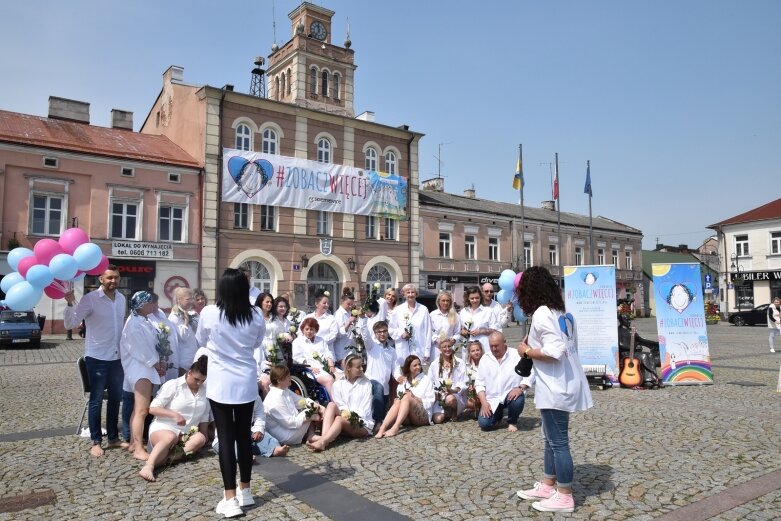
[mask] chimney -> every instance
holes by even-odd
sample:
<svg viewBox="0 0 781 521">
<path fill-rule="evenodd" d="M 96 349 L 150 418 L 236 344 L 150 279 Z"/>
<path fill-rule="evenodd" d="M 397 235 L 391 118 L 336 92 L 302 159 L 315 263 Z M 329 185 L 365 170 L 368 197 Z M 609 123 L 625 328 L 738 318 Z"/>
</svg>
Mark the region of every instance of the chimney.
<svg viewBox="0 0 781 521">
<path fill-rule="evenodd" d="M 164 72 L 163 78 L 164 84 L 173 83 L 173 82 L 180 83 L 183 81 L 183 67 L 172 65 Z"/>
<path fill-rule="evenodd" d="M 688 246 L 687 244 L 679 244 L 678 249 L 679 247 L 680 252 L 685 253 L 689 251 Z"/>
<path fill-rule="evenodd" d="M 444 192 L 444 178 L 439 177 L 430 179 L 421 182 L 421 189 L 424 191 L 440 192 Z"/>
<path fill-rule="evenodd" d="M 356 119 L 357 119 L 369 122 L 375 122 L 375 113 L 372 111 L 364 111 L 364 112 L 357 116 Z"/>
<path fill-rule="evenodd" d="M 54 119 L 68 120 L 86 124 L 90 123 L 89 109 L 90 105 L 89 103 L 52 96 L 49 96 L 49 108 L 48 117 Z"/>
<path fill-rule="evenodd" d="M 112 128 L 117 129 L 129 130 L 132 131 L 133 129 L 133 112 L 116 109 L 112 109 L 111 113 L 112 117 Z"/>
<path fill-rule="evenodd" d="M 464 189 L 464 197 L 472 199 L 476 199 L 476 192 L 474 188 Z"/>
<path fill-rule="evenodd" d="M 555 211 L 555 201 L 547 200 L 549 201 L 542 201 L 541 206 L 542 209 L 548 210 Z"/>
</svg>

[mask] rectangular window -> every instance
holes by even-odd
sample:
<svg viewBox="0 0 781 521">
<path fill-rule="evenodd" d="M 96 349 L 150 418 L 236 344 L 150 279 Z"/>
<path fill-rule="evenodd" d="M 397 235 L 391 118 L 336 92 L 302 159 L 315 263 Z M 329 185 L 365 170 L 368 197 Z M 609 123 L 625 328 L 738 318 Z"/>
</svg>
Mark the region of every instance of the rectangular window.
<svg viewBox="0 0 781 521">
<path fill-rule="evenodd" d="M 377 239 L 377 221 L 375 216 L 369 215 L 366 216 L 365 231 L 365 237 L 368 239 Z"/>
<path fill-rule="evenodd" d="M 771 232 L 771 254 L 775 255 L 777 254 L 781 254 L 781 232 Z"/>
<path fill-rule="evenodd" d="M 183 242 L 184 218 L 185 208 L 176 206 L 171 206 L 167 205 L 159 207 L 159 219 L 158 240 L 162 241 Z"/>
<path fill-rule="evenodd" d="M 532 249 L 531 242 L 527 241 L 524 241 L 524 252 L 523 257 L 524 259 L 523 264 L 525 270 L 533 265 L 532 260 Z"/>
<path fill-rule="evenodd" d="M 134 177 L 134 169 L 130 167 L 122 167 L 121 171 L 121 175 L 125 177 Z"/>
<path fill-rule="evenodd" d="M 581 247 L 576 247 L 575 250 L 575 266 L 579 266 L 583 265 L 583 248 Z"/>
<path fill-rule="evenodd" d="M 612 261 L 614 265 L 618 270 L 619 266 L 619 257 L 618 250 L 612 250 Z"/>
<path fill-rule="evenodd" d="M 735 245 L 736 253 L 738 257 L 744 257 L 750 255 L 749 248 L 748 235 L 735 235 Z"/>
<path fill-rule="evenodd" d="M 169 182 L 174 183 L 179 183 L 181 182 L 181 178 L 179 173 L 168 173 L 168 178 Z"/>
<path fill-rule="evenodd" d="M 464 236 L 465 252 L 465 258 L 468 260 L 475 260 L 476 240 L 475 236 L 469 235 Z"/>
<path fill-rule="evenodd" d="M 396 224 L 397 224 L 395 219 L 385 218 L 384 221 L 384 231 L 383 229 L 384 236 L 384 240 L 396 240 Z"/>
<path fill-rule="evenodd" d="M 331 214 L 326 211 L 316 211 L 316 234 L 322 236 L 327 236 L 331 235 Z"/>
<path fill-rule="evenodd" d="M 128 202 L 112 201 L 111 229 L 111 238 L 137 240 L 137 231 L 139 208 L 139 203 Z"/>
<path fill-rule="evenodd" d="M 492 237 L 488 239 L 488 255 L 490 261 L 499 261 L 499 239 L 496 237 Z"/>
<path fill-rule="evenodd" d="M 38 194 L 34 194 L 32 198 L 32 234 L 39 235 L 58 235 L 61 233 L 63 224 L 63 211 L 64 201 L 63 197 Z"/>
<path fill-rule="evenodd" d="M 549 262 L 551 266 L 558 266 L 558 245 L 552 244 L 553 245 L 549 245 Z"/>
<path fill-rule="evenodd" d="M 451 235 L 448 233 L 439 233 L 439 256 L 443 258 L 451 258 Z"/>
<path fill-rule="evenodd" d="M 735 281 L 733 279 L 736 297 L 737 308 L 746 310 L 754 308 L 754 289 L 752 281 Z"/>
<path fill-rule="evenodd" d="M 249 203 L 234 203 L 234 229 L 249 229 L 249 224 L 248 220 L 249 216 Z"/>
<path fill-rule="evenodd" d="M 260 229 L 266 231 L 276 231 L 276 222 L 275 207 L 268 205 L 260 205 Z"/>
<path fill-rule="evenodd" d="M 600 265 L 604 265 L 605 263 L 605 253 L 604 249 L 600 248 L 597 251 L 597 264 Z"/>
<path fill-rule="evenodd" d="M 632 258 L 631 251 L 625 251 L 625 269 L 628 270 L 632 270 Z"/>
</svg>

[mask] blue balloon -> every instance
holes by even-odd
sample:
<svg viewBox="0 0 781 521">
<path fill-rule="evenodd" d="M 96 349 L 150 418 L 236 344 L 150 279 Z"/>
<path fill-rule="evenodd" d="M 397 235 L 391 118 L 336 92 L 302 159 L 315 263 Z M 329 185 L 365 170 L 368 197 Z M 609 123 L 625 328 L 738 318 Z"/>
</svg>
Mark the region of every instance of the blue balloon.
<svg viewBox="0 0 781 521">
<path fill-rule="evenodd" d="M 18 262 L 24 258 L 34 255 L 33 251 L 27 248 L 21 247 L 17 247 L 9 252 L 7 258 L 7 262 L 13 271 L 17 271 Z"/>
<path fill-rule="evenodd" d="M 15 311 L 24 311 L 31 310 L 40 300 L 43 295 L 43 291 L 35 288 L 28 281 L 24 281 L 13 286 L 6 295 L 6 305 Z"/>
<path fill-rule="evenodd" d="M 516 273 L 511 270 L 507 269 L 500 274 L 498 281 L 498 284 L 501 289 L 511 292 L 514 290 L 514 281 Z"/>
<path fill-rule="evenodd" d="M 15 271 L 4 276 L 0 284 L 0 288 L 4 293 L 8 293 L 9 290 L 15 285 L 25 280 L 23 276 L 19 273 Z"/>
<path fill-rule="evenodd" d="M 520 306 L 516 303 L 514 303 L 513 307 L 513 311 L 514 317 L 517 322 L 524 322 L 528 319 L 527 318 Z"/>
<path fill-rule="evenodd" d="M 53 282 L 54 278 L 55 278 L 50 269 L 50 268 L 43 265 L 35 265 L 30 267 L 26 275 L 26 279 L 33 287 L 41 290 Z"/>
<path fill-rule="evenodd" d="M 61 280 L 69 280 L 73 278 L 79 270 L 76 259 L 73 256 L 63 253 L 54 256 L 49 263 L 49 268 L 54 278 Z"/>
<path fill-rule="evenodd" d="M 511 297 L 511 293 L 506 290 L 502 289 L 496 294 L 496 299 L 501 305 L 505 305 L 509 302 L 510 302 Z"/>
<path fill-rule="evenodd" d="M 100 247 L 93 243 L 86 243 L 77 247 L 73 254 L 73 258 L 76 260 L 78 270 L 85 271 L 89 271 L 95 268 L 99 264 L 102 259 L 102 251 Z M 75 271 L 71 276 L 61 280 L 71 279 L 75 274 Z"/>
</svg>

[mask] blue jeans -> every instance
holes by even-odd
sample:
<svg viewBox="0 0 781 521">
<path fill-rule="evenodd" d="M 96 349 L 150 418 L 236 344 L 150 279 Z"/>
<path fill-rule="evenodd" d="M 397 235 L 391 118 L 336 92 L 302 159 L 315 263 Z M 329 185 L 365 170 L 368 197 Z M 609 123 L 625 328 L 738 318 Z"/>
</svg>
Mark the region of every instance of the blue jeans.
<svg viewBox="0 0 781 521">
<path fill-rule="evenodd" d="M 516 424 L 523 410 L 525 403 L 525 394 L 522 393 L 519 397 L 514 400 L 508 401 L 506 396 L 504 401 L 497 406 L 492 415 L 488 417 L 478 416 L 478 426 L 484 431 L 490 430 L 501 422 L 505 408 L 507 408 L 508 424 Z"/>
<path fill-rule="evenodd" d="M 376 425 L 381 425 L 385 418 L 389 404 L 389 396 L 384 394 L 383 384 L 374 380 L 371 380 L 372 390 L 372 417 Z"/>
<path fill-rule="evenodd" d="M 124 374 L 120 360 L 107 361 L 85 356 L 86 365 L 90 386 L 90 396 L 88 410 L 88 422 L 91 439 L 94 445 L 102 442 L 101 422 L 103 395 L 105 389 L 108 393 L 106 423 L 107 438 L 109 442 L 119 441 L 119 433 L 118 424 L 120 403 L 122 399 L 122 389 Z"/>
<path fill-rule="evenodd" d="M 574 468 L 569 446 L 568 432 L 569 412 L 551 409 L 540 409 L 544 441 L 544 477 L 554 479 L 560 487 L 571 487 L 573 479 Z"/>
<path fill-rule="evenodd" d="M 130 431 L 130 422 L 134 406 L 134 393 L 125 391 L 123 389 L 122 402 L 122 430 L 124 439 L 129 442 L 131 434 Z"/>
</svg>

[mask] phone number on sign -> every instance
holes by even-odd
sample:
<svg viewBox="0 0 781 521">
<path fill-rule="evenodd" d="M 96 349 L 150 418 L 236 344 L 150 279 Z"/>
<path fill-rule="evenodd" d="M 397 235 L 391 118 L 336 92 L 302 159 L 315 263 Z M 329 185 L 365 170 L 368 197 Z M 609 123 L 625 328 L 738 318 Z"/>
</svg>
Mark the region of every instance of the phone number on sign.
<svg viewBox="0 0 781 521">
<path fill-rule="evenodd" d="M 126 256 L 149 257 L 162 257 L 167 258 L 171 257 L 171 250 L 144 250 L 140 249 L 122 250 L 115 250 L 114 255 L 119 256 Z"/>
</svg>

